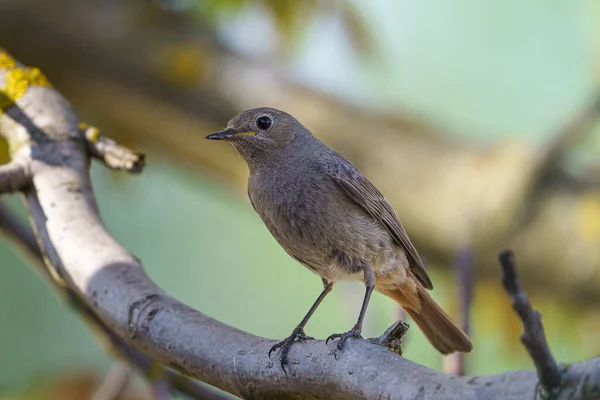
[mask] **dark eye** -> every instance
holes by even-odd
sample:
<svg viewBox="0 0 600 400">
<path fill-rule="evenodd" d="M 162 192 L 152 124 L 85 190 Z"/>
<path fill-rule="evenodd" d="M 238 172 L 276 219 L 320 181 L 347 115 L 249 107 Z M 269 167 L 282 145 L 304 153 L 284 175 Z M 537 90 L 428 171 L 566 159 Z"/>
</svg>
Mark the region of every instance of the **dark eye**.
<svg viewBox="0 0 600 400">
<path fill-rule="evenodd" d="M 266 116 L 262 116 L 257 119 L 256 123 L 259 128 L 263 130 L 266 130 L 270 128 L 272 124 L 272 120 L 270 117 Z"/>
</svg>

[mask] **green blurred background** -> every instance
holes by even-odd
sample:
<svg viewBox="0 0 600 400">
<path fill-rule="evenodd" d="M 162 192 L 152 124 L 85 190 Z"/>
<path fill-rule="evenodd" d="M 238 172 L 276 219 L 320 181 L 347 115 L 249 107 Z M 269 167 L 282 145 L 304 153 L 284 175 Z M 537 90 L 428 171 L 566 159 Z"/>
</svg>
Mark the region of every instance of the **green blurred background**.
<svg viewBox="0 0 600 400">
<path fill-rule="evenodd" d="M 600 132 L 594 123 L 547 164 L 538 161 L 563 126 L 597 96 L 600 7 L 594 0 L 480 2 L 475 0 L 429 1 L 401 0 L 280 1 L 276 0 L 78 1 L 0 0 L 0 44 L 24 63 L 40 67 L 85 121 L 98 126 L 104 134 L 148 153 L 148 167 L 141 176 L 124 176 L 94 164 L 91 171 L 102 216 L 114 236 L 143 261 L 151 278 L 176 298 L 222 321 L 255 334 L 282 339 L 295 327 L 321 290 L 320 279 L 289 258 L 275 242 L 245 198 L 245 167 L 225 145 L 200 140 L 245 107 L 271 106 L 287 110 L 353 161 L 388 194 L 402 217 L 407 208 L 407 230 L 429 263 L 437 299 L 460 320 L 456 279 L 452 267 L 457 252 L 466 246 L 475 254 L 476 285 L 471 314 L 475 350 L 466 357 L 467 373 L 480 375 L 533 366 L 519 342 L 520 327 L 500 286 L 494 254 L 509 244 L 523 257 L 523 275 L 535 306 L 542 311 L 548 339 L 558 360 L 573 362 L 599 354 L 600 308 L 593 293 L 599 292 L 600 188 Z M 93 386 L 112 362 L 77 316 L 64 306 L 8 241 L 0 241 L 0 399 L 67 397 L 50 391 L 76 384 Z M 339 284 L 311 321 L 306 332 L 320 339 L 351 326 L 356 318 L 364 290 L 359 284 Z M 378 336 L 398 317 L 398 309 L 388 299 L 375 295 L 365 321 L 365 336 Z M 441 371 L 442 359 L 416 329 L 411 329 L 405 344 L 405 357 Z M 488 186 L 506 192 L 519 186 L 518 193 L 476 214 Z M 424 178 L 403 192 L 403 185 L 412 175 Z M 334 122 L 339 115 L 353 116 L 346 127 Z M 445 193 L 431 176 L 444 180 L 452 189 Z M 499 163 L 495 149 L 509 148 Z M 548 254 L 556 249 L 571 264 Z M 17 197 L 9 205 L 22 214 Z"/>
</svg>

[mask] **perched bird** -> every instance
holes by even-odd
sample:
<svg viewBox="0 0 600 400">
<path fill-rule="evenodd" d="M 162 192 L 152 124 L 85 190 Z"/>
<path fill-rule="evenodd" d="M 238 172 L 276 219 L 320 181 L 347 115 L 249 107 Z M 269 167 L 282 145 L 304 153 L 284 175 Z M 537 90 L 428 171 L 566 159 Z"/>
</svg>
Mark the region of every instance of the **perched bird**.
<svg viewBox="0 0 600 400">
<path fill-rule="evenodd" d="M 341 351 L 348 338 L 360 337 L 363 320 L 373 290 L 380 292 L 396 301 L 417 324 L 434 347 L 443 354 L 471 351 L 472 344 L 468 336 L 453 322 L 428 293 L 433 286 L 421 259 L 389 202 L 358 169 L 338 153 L 317 139 L 302 124 L 289 114 L 273 108 L 255 108 L 241 113 L 230 120 L 225 130 L 208 135 L 206 139 L 223 140 L 230 142 L 249 166 L 248 194 L 252 205 L 274 237 L 289 255 L 322 278 L 324 289 L 306 315 L 289 337 L 272 347 L 269 353 L 281 347 L 281 363 L 284 368 L 290 346 L 296 341 L 310 339 L 304 332 L 304 328 L 311 316 L 336 282 L 344 280 L 364 281 L 366 292 L 356 325 L 347 333 L 330 335 L 328 340 L 339 338 L 337 347 Z"/>
</svg>

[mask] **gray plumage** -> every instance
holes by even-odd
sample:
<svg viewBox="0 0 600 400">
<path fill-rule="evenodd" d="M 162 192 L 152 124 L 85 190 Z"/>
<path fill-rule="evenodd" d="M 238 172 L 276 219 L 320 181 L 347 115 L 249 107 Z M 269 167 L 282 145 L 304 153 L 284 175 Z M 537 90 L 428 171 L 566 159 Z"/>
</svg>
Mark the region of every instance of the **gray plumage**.
<svg viewBox="0 0 600 400">
<path fill-rule="evenodd" d="M 260 108 L 246 111 L 233 118 L 224 130 L 207 138 L 228 140 L 249 165 L 248 193 L 251 203 L 271 233 L 288 254 L 331 284 L 343 280 L 360 280 L 393 298 L 405 308 L 427 334 L 427 322 L 418 320 L 424 303 L 433 302 L 426 290 L 434 288 L 419 255 L 412 244 L 395 211 L 386 199 L 358 169 L 338 153 L 317 139 L 301 124 L 287 113 L 271 108 Z M 442 324 L 449 320 L 451 325 L 429 335 L 430 341 L 443 353 L 471 350 L 470 341 L 450 320 L 437 305 L 427 317 L 436 318 L 435 313 L 443 313 Z M 435 337 L 448 334 L 450 339 Z M 368 290 L 364 309 L 370 295 Z M 309 318 L 319 299 L 305 320 Z M 362 314 L 358 326 L 362 323 Z"/>
</svg>

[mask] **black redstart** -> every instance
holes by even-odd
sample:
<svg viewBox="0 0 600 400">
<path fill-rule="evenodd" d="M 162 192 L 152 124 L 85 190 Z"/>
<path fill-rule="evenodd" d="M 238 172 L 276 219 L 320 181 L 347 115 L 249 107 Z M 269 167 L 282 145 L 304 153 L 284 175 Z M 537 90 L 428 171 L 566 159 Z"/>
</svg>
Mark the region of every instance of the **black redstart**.
<svg viewBox="0 0 600 400">
<path fill-rule="evenodd" d="M 271 233 L 288 254 L 322 278 L 324 289 L 306 315 L 288 338 L 272 347 L 270 353 L 281 346 L 281 365 L 286 365 L 289 348 L 295 341 L 310 339 L 303 331 L 306 323 L 336 282 L 343 280 L 354 280 L 364 282 L 366 291 L 357 322 L 351 330 L 342 334 L 332 334 L 327 340 L 339 338 L 338 349 L 341 350 L 349 337 L 360 337 L 363 320 L 373 289 L 396 301 L 418 325 L 432 345 L 443 354 L 471 351 L 472 344 L 468 336 L 453 322 L 428 293 L 433 286 L 419 255 L 389 202 L 358 169 L 338 153 L 314 137 L 300 122 L 285 112 L 270 108 L 258 108 L 245 111 L 230 120 L 225 130 L 208 135 L 207 139 L 229 141 L 249 166 L 248 194 L 252 205 Z"/>
</svg>

